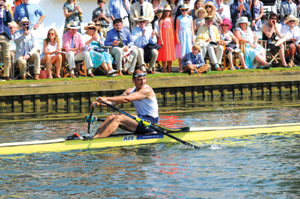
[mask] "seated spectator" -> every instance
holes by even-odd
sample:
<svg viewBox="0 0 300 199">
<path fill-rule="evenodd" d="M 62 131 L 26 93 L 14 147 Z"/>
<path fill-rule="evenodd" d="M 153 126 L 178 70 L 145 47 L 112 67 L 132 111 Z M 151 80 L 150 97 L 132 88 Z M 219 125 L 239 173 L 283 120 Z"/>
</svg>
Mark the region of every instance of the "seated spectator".
<svg viewBox="0 0 300 199">
<path fill-rule="evenodd" d="M 105 8 L 105 0 L 97 0 L 98 5 L 99 7 L 94 10 L 92 16 L 92 20 L 97 24 L 99 22 L 101 26 L 101 32 L 103 37 L 105 38 L 108 30 L 111 16 L 107 8 Z"/>
<path fill-rule="evenodd" d="M 137 59 L 138 53 L 137 49 L 134 45 L 131 35 L 131 34 L 127 28 L 123 28 L 123 26 L 122 19 L 114 19 L 113 24 L 114 28 L 109 31 L 108 32 L 105 42 L 106 47 L 107 46 L 112 46 L 112 48 L 111 52 L 116 62 L 116 68 L 118 72 L 118 75 L 123 75 L 122 70 L 122 58 L 126 55 L 130 53 L 133 55 L 133 58 L 129 68 L 126 72 L 129 74 L 133 73 L 136 66 Z"/>
<path fill-rule="evenodd" d="M 207 16 L 212 16 L 213 18 L 213 25 L 217 26 L 218 28 L 221 22 L 222 24 L 222 18 L 218 12 L 216 12 L 216 7 L 215 7 L 213 2 L 209 1 L 207 2 L 206 2 L 204 7 L 207 13 Z"/>
<path fill-rule="evenodd" d="M 155 64 L 158 56 L 158 52 L 156 43 L 157 43 L 157 39 L 155 33 L 155 32 L 151 27 L 147 26 L 148 20 L 144 17 L 140 17 L 138 20 L 138 27 L 134 28 L 132 34 L 132 38 L 134 42 L 135 46 L 139 47 L 137 48 L 140 53 L 138 54 L 142 56 L 139 58 L 143 60 L 140 62 L 144 62 L 144 56 L 148 57 L 150 53 L 150 63 L 148 69 L 148 73 L 155 73 Z M 148 54 L 147 50 L 149 50 Z"/>
<path fill-rule="evenodd" d="M 106 75 L 111 75 L 117 72 L 117 71 L 112 68 L 112 62 L 113 60 L 111 55 L 102 48 L 103 44 L 104 44 L 101 37 L 99 35 L 96 28 L 95 23 L 91 21 L 88 24 L 84 29 L 86 30 L 86 34 L 84 35 L 85 41 L 85 45 L 89 47 L 89 50 L 90 54 L 93 64 L 94 68 L 101 67 L 105 71 Z"/>
<path fill-rule="evenodd" d="M 68 0 L 64 3 L 63 7 L 65 19 L 64 33 L 66 32 L 68 28 L 67 27 L 69 23 L 73 21 L 77 22 L 78 26 L 78 30 L 81 34 L 81 28 L 80 24 L 82 21 L 82 10 L 79 4 L 79 3 L 74 0 Z"/>
<path fill-rule="evenodd" d="M 297 45 L 300 51 L 300 28 L 298 27 L 299 23 L 299 19 L 291 15 L 287 17 L 287 18 L 284 22 L 285 26 L 282 26 L 281 30 L 281 34 L 285 36 L 282 38 L 277 42 L 276 43 L 277 46 L 283 43 L 285 41 L 288 47 L 287 50 L 287 57 L 291 58 L 288 64 L 289 67 L 294 67 L 294 61 Z"/>
<path fill-rule="evenodd" d="M 85 62 L 88 73 L 89 76 L 93 77 L 94 75 L 92 72 L 93 64 L 89 53 L 85 48 L 84 40 L 80 33 L 77 32 L 78 28 L 79 28 L 77 22 L 73 21 L 66 27 L 68 27 L 68 31 L 63 35 L 63 48 L 66 52 L 66 56 L 69 66 L 70 73 L 71 77 L 75 78 L 75 61 L 82 60 Z"/>
<path fill-rule="evenodd" d="M 202 56 L 204 59 L 208 50 L 209 55 L 211 63 L 213 64 L 215 70 L 221 71 L 222 70 L 221 66 L 224 47 L 223 44 L 217 42 L 221 41 L 220 40 L 220 36 L 219 31 L 217 27 L 213 25 L 213 16 L 209 15 L 205 17 L 205 25 L 200 27 L 198 30 L 196 39 L 196 43 L 197 43 L 201 46 Z"/>
<path fill-rule="evenodd" d="M 251 20 L 251 12 L 249 6 L 249 4 L 243 0 L 235 0 L 230 6 L 231 19 L 232 21 L 234 31 L 236 27 L 236 23 L 239 18 L 244 16 L 248 18 L 248 20 Z"/>
<path fill-rule="evenodd" d="M 268 22 L 263 25 L 262 32 L 262 39 L 266 41 L 267 41 L 267 47 L 272 50 L 272 49 L 276 49 L 274 50 L 278 51 L 275 46 L 279 46 L 280 47 L 279 52 L 280 59 L 283 67 L 288 67 L 285 57 L 285 51 L 283 43 L 282 43 L 278 45 L 275 43 L 281 38 L 283 38 L 283 36 L 280 31 L 280 27 L 281 25 L 277 23 L 278 15 L 275 13 L 271 13 L 269 16 Z"/>
<path fill-rule="evenodd" d="M 241 65 L 241 69 L 246 69 L 248 68 L 245 63 L 244 56 L 239 47 L 239 42 L 238 40 L 233 34 L 230 30 L 232 27 L 231 21 L 230 20 L 225 18 L 221 24 L 221 41 L 220 41 L 225 47 L 225 54 L 226 54 L 229 61 L 230 68 L 231 70 L 235 70 L 236 69 L 234 65 L 233 64 L 233 53 L 237 53 L 238 54 Z"/>
<path fill-rule="evenodd" d="M 10 74 L 11 66 L 10 47 L 10 41 L 8 41 L 12 39 L 11 33 L 8 26 L 8 23 L 12 21 L 12 18 L 10 13 L 4 0 L 0 0 L 0 43 L 2 50 L 2 54 L 4 65 L 4 77 L 6 80 L 10 80 L 11 79 Z"/>
<path fill-rule="evenodd" d="M 16 45 L 15 61 L 17 61 L 19 67 L 21 79 L 26 79 L 26 74 L 27 62 L 32 63 L 34 63 L 34 78 L 35 80 L 39 80 L 40 68 L 40 56 L 38 52 L 38 50 L 35 43 L 35 39 L 33 35 L 30 30 L 30 23 L 27 17 L 25 17 L 20 21 L 21 29 L 15 33 L 14 37 L 14 41 Z"/>
<path fill-rule="evenodd" d="M 139 1 L 131 5 L 130 15 L 131 27 L 132 29 L 136 27 L 137 27 L 138 23 L 137 23 L 139 18 L 142 16 L 146 18 L 149 22 L 153 21 L 154 17 L 154 10 L 152 4 L 144 0 L 137 0 Z M 150 26 L 151 26 L 150 22 L 149 25 Z"/>
<path fill-rule="evenodd" d="M 293 0 L 282 0 L 281 3 L 282 1 L 280 8 L 280 17 L 282 22 L 284 22 L 284 16 L 286 15 L 290 15 L 297 16 L 297 7 L 296 3 L 293 2 Z"/>
<path fill-rule="evenodd" d="M 188 53 L 182 58 L 181 63 L 182 66 L 184 70 L 184 72 L 186 72 L 189 74 L 199 74 L 207 72 L 210 70 L 210 66 L 209 64 L 205 64 L 205 62 L 200 52 L 200 46 L 196 44 L 192 46 L 192 52 Z"/>
<path fill-rule="evenodd" d="M 256 67 L 254 61 L 254 60 L 261 64 L 263 69 L 269 69 L 271 65 L 266 60 L 266 55 L 265 50 L 261 45 L 257 44 L 258 40 L 258 38 L 255 33 L 251 30 L 250 26 L 250 22 L 249 22 L 247 17 L 240 17 L 237 22 L 236 27 L 237 27 L 235 32 L 234 35 L 238 38 L 240 42 L 245 44 L 245 61 L 247 66 L 251 69 Z"/>
<path fill-rule="evenodd" d="M 14 72 L 15 63 L 14 61 L 15 59 L 16 45 L 13 39 L 11 40 L 10 41 L 10 54 L 11 60 L 12 64 L 11 62 L 11 67 L 13 70 Z M 14 38 L 14 36 L 15 32 L 19 30 L 19 25 L 14 21 L 12 21 L 9 23 L 8 24 L 12 38 Z M 14 74 L 15 75 L 14 73 L 12 78 L 14 78 Z"/>
<path fill-rule="evenodd" d="M 194 30 L 196 34 L 198 30 L 198 29 L 205 24 L 205 16 L 207 15 L 206 10 L 202 7 L 200 8 L 196 11 L 196 16 L 198 17 L 194 19 Z"/>
<path fill-rule="evenodd" d="M 45 17 L 45 15 L 44 13 L 37 4 L 31 3 L 29 3 L 29 0 L 23 0 L 23 3 L 16 7 L 14 14 L 14 19 L 18 24 L 25 16 L 30 22 L 30 28 L 33 28 L 34 30 L 38 29 L 38 28 L 43 21 Z"/>
<path fill-rule="evenodd" d="M 60 74 L 62 63 L 62 58 L 59 38 L 55 29 L 52 28 L 48 30 L 47 37 L 44 41 L 43 48 L 43 52 L 41 56 L 41 63 L 46 65 L 47 70 L 48 74 L 48 78 L 51 79 L 53 78 L 52 73 L 52 66 L 55 62 L 56 68 L 56 78 L 61 78 Z"/>
</svg>

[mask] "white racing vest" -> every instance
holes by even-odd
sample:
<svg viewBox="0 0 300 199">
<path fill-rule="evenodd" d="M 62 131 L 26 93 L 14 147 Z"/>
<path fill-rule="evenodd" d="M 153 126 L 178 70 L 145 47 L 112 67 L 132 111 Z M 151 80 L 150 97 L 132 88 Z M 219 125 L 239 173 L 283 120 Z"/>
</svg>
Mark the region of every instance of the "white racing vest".
<svg viewBox="0 0 300 199">
<path fill-rule="evenodd" d="M 137 114 L 143 116 L 147 116 L 145 115 L 155 118 L 159 117 L 158 110 L 158 105 L 157 100 L 155 95 L 150 99 L 145 99 L 133 101 L 133 103 L 136 109 Z M 134 87 L 130 93 L 130 94 L 136 91 L 136 87 Z M 150 86 L 146 85 L 144 85 L 148 88 L 152 88 Z"/>
</svg>

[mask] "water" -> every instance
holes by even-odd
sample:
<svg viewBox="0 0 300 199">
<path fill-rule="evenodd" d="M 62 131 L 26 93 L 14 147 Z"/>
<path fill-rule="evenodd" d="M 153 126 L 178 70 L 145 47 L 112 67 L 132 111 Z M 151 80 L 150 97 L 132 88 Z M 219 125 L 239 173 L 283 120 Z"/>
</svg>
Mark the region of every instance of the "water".
<svg viewBox="0 0 300 199">
<path fill-rule="evenodd" d="M 196 150 L 177 143 L 171 144 L 161 144 L 130 147 L 77 151 L 58 153 L 33 154 L 14 157 L 0 157 L 0 198 L 300 198 L 300 167 L 299 160 L 300 154 L 299 135 L 287 134 L 275 134 L 273 135 L 261 135 L 238 138 L 220 139 L 197 143 L 202 149 Z M 186 115 L 180 114 L 162 116 L 162 124 L 170 127 L 193 126 L 222 126 L 299 122 L 300 109 L 291 107 L 282 107 L 280 108 L 234 111 L 200 112 Z M 23 123 L 16 125 L 0 125 L 0 136 L 1 142 L 56 138 L 66 136 L 75 131 L 82 133 L 86 132 L 86 125 L 81 121 L 72 121 L 54 122 L 41 122 Z M 93 125 L 92 132 L 98 127 Z"/>
</svg>

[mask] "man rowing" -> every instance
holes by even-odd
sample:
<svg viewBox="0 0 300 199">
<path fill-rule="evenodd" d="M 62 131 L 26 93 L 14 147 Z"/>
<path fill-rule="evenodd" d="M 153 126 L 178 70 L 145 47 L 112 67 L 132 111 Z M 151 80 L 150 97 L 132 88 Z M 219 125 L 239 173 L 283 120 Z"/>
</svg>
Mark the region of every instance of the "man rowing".
<svg viewBox="0 0 300 199">
<path fill-rule="evenodd" d="M 126 103 L 133 102 L 134 105 L 139 118 L 149 121 L 152 123 L 158 123 L 159 118 L 157 101 L 155 93 L 151 87 L 146 84 L 146 74 L 140 69 L 136 69 L 133 74 L 132 80 L 136 87 L 126 89 L 124 93 L 120 96 L 108 97 L 98 97 L 96 101 L 92 103 L 92 107 L 97 106 L 107 106 L 103 103 L 106 103 L 112 105 L 122 104 Z M 144 126 L 142 121 L 138 122 L 131 118 L 125 115 L 121 114 L 110 114 L 106 119 L 100 126 L 93 138 L 107 137 L 114 133 L 119 127 L 124 130 L 132 132 L 136 134 L 143 134 L 153 132 L 154 130 L 148 127 Z"/>
</svg>

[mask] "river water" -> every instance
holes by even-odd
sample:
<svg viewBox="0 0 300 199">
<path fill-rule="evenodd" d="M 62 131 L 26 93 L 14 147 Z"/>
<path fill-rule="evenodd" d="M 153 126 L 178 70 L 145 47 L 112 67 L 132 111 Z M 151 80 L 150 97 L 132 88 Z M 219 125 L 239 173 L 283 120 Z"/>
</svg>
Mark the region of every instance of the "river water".
<svg viewBox="0 0 300 199">
<path fill-rule="evenodd" d="M 300 154 L 299 135 L 287 134 L 275 134 L 273 135 L 261 135 L 238 138 L 218 139 L 205 142 L 193 143 L 201 146 L 200 150 L 191 149 L 178 143 L 168 144 L 160 144 L 96 150 L 75 151 L 58 153 L 33 154 L 16 156 L 0 157 L 0 198 L 214 198 L 300 198 Z M 276 108 L 236 110 L 221 110 L 183 114 L 162 115 L 161 124 L 171 127 L 194 126 L 227 126 L 299 122 L 300 110 L 296 107 L 280 107 Z M 75 132 L 85 133 L 87 126 L 82 120 L 31 122 L 14 124 L 1 124 L 0 131 L 1 142 L 7 142 L 65 137 Z M 96 130 L 98 124 L 92 126 L 92 133 Z"/>
</svg>

